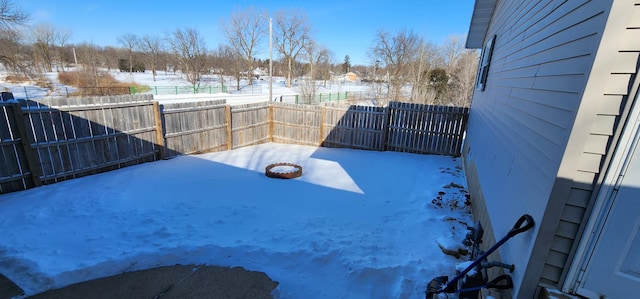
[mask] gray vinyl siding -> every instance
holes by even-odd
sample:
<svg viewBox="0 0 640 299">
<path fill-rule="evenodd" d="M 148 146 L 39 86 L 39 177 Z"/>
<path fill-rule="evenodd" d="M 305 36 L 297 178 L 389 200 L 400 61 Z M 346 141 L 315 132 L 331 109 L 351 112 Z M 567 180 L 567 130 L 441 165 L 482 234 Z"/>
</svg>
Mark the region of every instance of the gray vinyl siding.
<svg viewBox="0 0 640 299">
<path fill-rule="evenodd" d="M 601 49 L 600 51 L 612 51 L 601 56 L 603 61 L 596 61 L 595 64 L 606 65 L 606 73 L 595 75 L 600 77 L 592 81 L 602 81 L 601 93 L 593 95 L 585 95 L 585 105 L 591 105 L 595 107 L 593 116 L 585 115 L 591 122 L 591 127 L 585 139 L 585 144 L 580 157 L 565 205 L 556 230 L 554 240 L 541 277 L 540 284 L 560 287 L 565 275 L 582 232 L 582 228 L 588 219 L 588 210 L 594 197 L 594 189 L 601 174 L 608 165 L 604 164 L 608 155 L 613 155 L 614 138 L 620 129 L 621 113 L 629 103 L 625 101 L 628 97 L 633 79 L 636 75 L 640 49 L 640 43 L 629 43 L 624 40 L 629 39 L 640 40 L 640 29 L 637 18 L 632 17 L 640 15 L 640 1 L 623 1 L 616 4 L 623 3 L 622 11 L 629 14 L 622 16 L 613 16 L 609 18 L 627 18 L 628 22 L 615 30 L 616 34 L 604 36 L 601 45 L 610 44 L 620 45 L 616 49 L 610 50 Z M 635 48 L 629 47 L 635 44 Z"/>
<path fill-rule="evenodd" d="M 470 178 L 470 191 L 473 197 L 481 192 L 488 211 L 483 217 L 490 218 L 496 235 L 501 236 L 513 225 L 514 217 L 529 212 L 543 227 L 537 226 L 534 232 L 512 240 L 499 252 L 504 262 L 516 264 L 516 270 L 512 275 L 516 284 L 514 291 L 517 297 L 531 297 L 531 283 L 521 285 L 529 266 L 537 264 L 540 283 L 557 283 L 571 250 L 585 210 L 579 206 L 567 205 L 558 212 L 563 221 L 551 223 L 541 221 L 547 214 L 549 199 L 557 182 L 558 173 L 576 117 L 606 19 L 605 11 L 611 3 L 607 1 L 498 1 L 486 37 L 497 35 L 485 91 L 476 90 L 472 104 L 464 155 L 466 167 L 473 166 L 467 173 Z M 582 158 L 586 161 L 582 174 L 575 174 L 593 183 L 607 142 L 597 135 L 594 139 L 593 152 L 586 152 Z M 538 245 L 533 243 L 534 238 L 552 232 L 543 254 L 533 254 Z M 577 190 L 572 203 L 586 204 L 591 193 Z M 605 114 L 601 126 L 593 126 L 606 133 L 610 122 Z M 530 261 L 526 258 L 541 260 Z"/>
</svg>

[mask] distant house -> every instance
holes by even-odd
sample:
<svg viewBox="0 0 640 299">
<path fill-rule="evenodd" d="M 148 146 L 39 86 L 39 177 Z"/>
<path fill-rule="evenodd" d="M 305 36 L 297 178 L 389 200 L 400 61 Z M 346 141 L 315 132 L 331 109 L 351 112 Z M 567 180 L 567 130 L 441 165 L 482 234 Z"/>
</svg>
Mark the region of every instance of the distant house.
<svg viewBox="0 0 640 299">
<path fill-rule="evenodd" d="M 480 68 L 470 113 L 463 157 L 475 218 L 484 224 L 486 247 L 505 235 L 523 213 L 531 214 L 537 223 L 535 229 L 517 236 L 500 248 L 497 259 L 517 266 L 512 274 L 514 289 L 503 293 L 494 293 L 495 297 L 535 298 L 550 288 L 591 298 L 628 298 L 640 296 L 640 147 L 640 130 L 639 72 L 640 58 L 640 0 L 582 0 L 518 1 L 476 0 L 466 44 L 468 48 L 482 49 Z"/>
<path fill-rule="evenodd" d="M 253 70 L 253 74 L 255 78 L 259 79 L 262 77 L 268 76 L 269 75 L 268 70 L 258 67 Z"/>
<path fill-rule="evenodd" d="M 359 78 L 358 74 L 357 74 L 353 72 L 349 72 L 344 75 L 345 76 L 345 80 L 353 82 L 357 81 Z"/>
</svg>

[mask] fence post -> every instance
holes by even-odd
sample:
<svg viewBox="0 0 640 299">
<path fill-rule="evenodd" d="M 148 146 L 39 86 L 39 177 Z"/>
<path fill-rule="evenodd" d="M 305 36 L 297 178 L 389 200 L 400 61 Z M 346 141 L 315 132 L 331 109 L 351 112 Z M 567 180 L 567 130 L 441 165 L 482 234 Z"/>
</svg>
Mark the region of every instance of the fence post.
<svg viewBox="0 0 640 299">
<path fill-rule="evenodd" d="M 178 86 L 175 86 L 175 94 L 178 95 Z"/>
<path fill-rule="evenodd" d="M 322 145 L 324 141 L 324 133 L 325 127 L 324 129 L 324 124 L 326 113 L 326 107 L 322 106 L 321 109 L 320 129 L 319 140 L 319 145 L 317 146 L 322 146 Z"/>
<path fill-rule="evenodd" d="M 274 106 L 273 104 L 269 104 L 268 117 L 270 118 L 268 119 L 269 125 L 269 141 L 272 142 L 273 142 L 274 129 Z"/>
<path fill-rule="evenodd" d="M 159 103 L 157 101 L 153 101 L 153 110 L 154 116 L 156 139 L 155 143 L 159 150 L 158 159 L 164 160 L 166 157 L 165 149 L 164 132 L 164 128 L 162 124 L 162 116 Z"/>
<path fill-rule="evenodd" d="M 226 130 L 227 146 L 227 150 L 231 150 L 233 149 L 232 138 L 232 125 L 231 106 L 229 105 L 225 105 L 225 114 Z"/>
<path fill-rule="evenodd" d="M 390 126 L 389 122 L 391 121 L 390 114 L 391 116 L 391 107 L 392 103 L 389 103 L 385 108 L 384 106 L 385 116 L 385 120 L 383 124 L 383 139 L 382 137 L 383 142 L 381 151 L 387 151 L 388 145 L 388 138 L 389 134 Z"/>
<path fill-rule="evenodd" d="M 33 149 L 31 146 L 31 140 L 27 132 L 22 111 L 19 103 L 13 103 L 10 108 L 13 112 L 16 122 L 16 126 L 23 150 L 24 151 L 32 181 L 35 187 L 41 186 L 42 184 L 40 177 L 41 174 L 40 169 L 40 162 L 35 154 Z"/>
</svg>

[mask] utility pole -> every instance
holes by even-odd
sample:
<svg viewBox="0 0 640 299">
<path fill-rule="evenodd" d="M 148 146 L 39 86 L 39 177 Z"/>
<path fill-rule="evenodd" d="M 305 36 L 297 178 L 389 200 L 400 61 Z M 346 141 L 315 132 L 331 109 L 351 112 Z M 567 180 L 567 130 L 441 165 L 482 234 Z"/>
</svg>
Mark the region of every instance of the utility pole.
<svg viewBox="0 0 640 299">
<path fill-rule="evenodd" d="M 77 68 L 78 61 L 77 63 L 77 59 L 75 47 L 73 47 L 72 50 L 73 50 L 74 62 Z"/>
<path fill-rule="evenodd" d="M 273 54 L 272 47 L 272 18 L 269 18 L 269 101 L 273 101 L 272 82 L 272 75 L 273 77 L 272 68 L 273 64 L 272 59 L 272 52 Z"/>
</svg>

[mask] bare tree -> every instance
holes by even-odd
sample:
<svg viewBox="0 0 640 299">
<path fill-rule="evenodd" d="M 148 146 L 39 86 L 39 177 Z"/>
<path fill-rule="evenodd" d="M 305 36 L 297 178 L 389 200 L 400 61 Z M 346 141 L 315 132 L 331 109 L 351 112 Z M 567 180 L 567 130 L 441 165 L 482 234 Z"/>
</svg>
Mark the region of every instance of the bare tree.
<svg viewBox="0 0 640 299">
<path fill-rule="evenodd" d="M 134 49 L 138 46 L 139 42 L 139 39 L 137 35 L 131 33 L 127 33 L 127 34 L 122 35 L 117 38 L 118 43 L 120 44 L 127 49 L 129 56 L 129 72 L 132 73 L 133 71 L 133 53 Z"/>
<path fill-rule="evenodd" d="M 56 48 L 55 51 L 58 59 L 58 63 L 56 64 L 56 68 L 59 72 L 60 68 L 64 71 L 65 64 L 64 57 L 64 51 L 67 45 L 67 43 L 71 36 L 71 32 L 66 30 L 61 29 L 57 29 L 54 33 L 53 38 L 54 44 Z"/>
<path fill-rule="evenodd" d="M 110 46 L 106 46 L 102 51 L 105 58 L 106 66 L 109 72 L 110 72 L 112 68 L 117 69 L 118 67 L 118 61 L 120 56 L 121 58 L 124 53 L 123 54 L 123 49 Z"/>
<path fill-rule="evenodd" d="M 330 80 L 330 73 L 332 57 L 332 54 L 328 48 L 324 46 L 318 44 L 312 40 L 305 45 L 304 50 L 304 55 L 308 62 L 309 70 L 307 76 L 309 81 L 323 80 L 323 86 L 326 87 L 326 83 L 329 78 Z M 311 89 L 305 86 L 305 90 L 313 90 L 315 95 L 315 92 L 318 88 Z"/>
<path fill-rule="evenodd" d="M 433 102 L 436 94 L 429 83 L 429 72 L 436 64 L 437 57 L 439 56 L 439 49 L 431 43 L 426 43 L 422 42 L 419 47 L 418 53 L 416 59 L 412 64 L 410 69 L 409 80 L 411 87 L 411 94 L 410 101 L 415 102 L 428 104 Z"/>
<path fill-rule="evenodd" d="M 11 0 L 0 0 L 0 30 L 8 30 L 15 29 L 15 27 L 24 24 L 29 18 L 27 14 L 20 9 L 15 7 Z"/>
<path fill-rule="evenodd" d="M 78 45 L 77 50 L 78 62 L 82 65 L 82 69 L 81 74 L 83 81 L 87 80 L 89 86 L 79 86 L 82 85 L 80 78 L 78 77 L 77 82 L 78 80 L 77 87 L 86 88 L 90 87 L 97 88 L 101 87 L 100 84 L 100 80 L 102 73 L 100 70 L 101 62 L 104 58 L 101 54 L 101 50 L 94 44 L 88 43 L 85 43 Z"/>
<path fill-rule="evenodd" d="M 157 74 L 156 70 L 158 61 L 159 61 L 162 49 L 161 39 L 156 36 L 146 35 L 141 38 L 139 42 L 139 46 L 144 53 L 146 54 L 145 57 L 148 63 L 151 67 L 153 80 L 155 83 Z"/>
<path fill-rule="evenodd" d="M 334 64 L 335 58 L 335 54 L 325 47 L 321 47 L 318 54 L 316 73 L 323 82 L 323 86 L 326 87 L 328 80 L 330 83 L 331 76 L 331 72 Z"/>
<path fill-rule="evenodd" d="M 0 29 L 0 63 L 6 67 L 8 71 L 18 75 L 23 75 L 30 78 L 32 76 L 30 68 L 30 61 L 24 59 L 20 59 L 21 57 L 25 57 L 27 52 L 21 42 L 22 36 L 19 31 L 8 29 Z"/>
<path fill-rule="evenodd" d="M 31 33 L 33 44 L 34 62 L 43 70 L 47 72 L 53 71 L 53 66 L 55 63 L 57 71 L 64 64 L 62 54 L 65 46 L 71 35 L 70 31 L 59 29 L 51 24 L 41 23 L 31 29 Z"/>
<path fill-rule="evenodd" d="M 221 22 L 221 27 L 231 48 L 235 52 L 235 56 L 243 58 L 250 86 L 253 84 L 252 75 L 254 68 L 254 57 L 259 54 L 261 42 L 268 30 L 267 23 L 266 12 L 261 12 L 252 7 L 242 10 L 238 10 L 233 13 L 227 22 Z"/>
<path fill-rule="evenodd" d="M 455 68 L 457 64 L 457 60 L 460 55 L 465 49 L 464 43 L 466 39 L 464 36 L 450 35 L 445 41 L 442 46 L 443 58 L 445 59 L 446 69 L 448 74 L 452 74 Z"/>
<path fill-rule="evenodd" d="M 312 104 L 315 100 L 316 95 L 320 87 L 320 86 L 314 83 L 316 82 L 310 79 L 306 79 L 299 82 L 301 83 L 296 86 L 296 89 L 299 93 L 302 100 L 302 104 Z"/>
<path fill-rule="evenodd" d="M 218 78 L 222 86 L 222 90 L 224 91 L 225 83 L 225 78 L 224 80 L 225 75 L 234 73 L 231 71 L 230 58 L 228 53 L 233 52 L 228 46 L 224 45 L 219 45 L 217 49 L 216 49 L 211 52 L 212 58 L 212 71 Z"/>
<path fill-rule="evenodd" d="M 207 71 L 207 53 L 205 43 L 201 36 L 196 29 L 190 28 L 182 29 L 178 29 L 167 36 L 167 41 L 171 50 L 178 59 L 178 61 L 187 80 L 189 82 L 194 86 L 199 86 L 202 74 Z"/>
<path fill-rule="evenodd" d="M 273 37 L 275 45 L 278 51 L 282 55 L 287 67 L 287 78 L 286 76 L 287 87 L 291 87 L 292 76 L 294 64 L 299 54 L 304 47 L 306 43 L 310 41 L 309 34 L 311 27 L 305 12 L 301 10 L 295 10 L 285 11 L 281 10 L 276 13 L 275 19 L 276 27 L 275 25 Z"/>
<path fill-rule="evenodd" d="M 11 0 L 0 0 L 0 64 L 15 72 L 21 72 L 26 75 L 28 70 L 28 68 L 21 59 L 17 59 L 21 53 L 22 48 L 19 42 L 22 36 L 16 29 L 16 27 L 25 24 L 29 18 L 27 14 L 23 12 L 19 7 L 18 9 Z"/>
<path fill-rule="evenodd" d="M 467 49 L 458 55 L 456 59 L 455 67 L 451 76 L 451 104 L 458 106 L 463 106 L 467 107 L 470 106 L 475 86 L 476 76 L 478 65 L 479 56 L 476 50 Z"/>
<path fill-rule="evenodd" d="M 224 46 L 224 45 L 219 48 L 218 53 L 221 59 L 221 63 L 220 65 L 223 69 L 223 74 L 225 75 L 234 77 L 236 82 L 236 90 L 240 90 L 240 82 L 243 75 L 243 70 L 245 66 L 243 57 L 239 56 L 237 52 L 229 46 Z"/>
<path fill-rule="evenodd" d="M 405 29 L 398 31 L 394 36 L 380 28 L 377 34 L 370 54 L 374 60 L 378 60 L 382 62 L 387 73 L 387 78 L 389 85 L 389 94 L 395 100 L 400 100 L 401 93 L 401 89 L 407 79 L 406 74 L 409 73 L 409 66 L 415 61 L 419 46 L 422 42 L 422 39 L 412 32 Z"/>
<path fill-rule="evenodd" d="M 318 63 L 321 47 L 315 41 L 311 40 L 305 44 L 303 54 L 307 61 L 309 67 L 308 76 L 309 80 L 315 80 L 315 70 L 314 68 Z"/>
<path fill-rule="evenodd" d="M 51 72 L 53 65 L 55 52 L 54 49 L 55 46 L 54 41 L 55 30 L 53 26 L 49 24 L 39 24 L 31 29 L 31 34 L 33 41 L 33 58 L 36 65 L 40 70 L 40 72 Z"/>
</svg>

